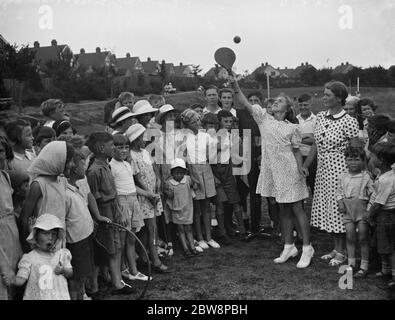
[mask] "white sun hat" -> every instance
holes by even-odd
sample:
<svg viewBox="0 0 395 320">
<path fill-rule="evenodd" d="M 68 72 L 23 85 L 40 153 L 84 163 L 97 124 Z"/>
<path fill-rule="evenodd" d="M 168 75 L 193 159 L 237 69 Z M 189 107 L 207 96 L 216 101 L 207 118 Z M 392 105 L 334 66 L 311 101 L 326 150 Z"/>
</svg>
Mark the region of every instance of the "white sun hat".
<svg viewBox="0 0 395 320">
<path fill-rule="evenodd" d="M 132 111 L 135 116 L 150 113 L 155 113 L 159 110 L 154 108 L 151 105 L 148 100 L 138 100 L 134 105 Z"/>
<path fill-rule="evenodd" d="M 113 126 L 122 121 L 128 118 L 133 117 L 136 115 L 132 113 L 129 108 L 125 106 L 121 106 L 112 113 L 111 124 Z"/>
<path fill-rule="evenodd" d="M 184 169 L 187 170 L 185 161 L 184 160 L 180 158 L 175 158 L 177 159 L 174 159 L 171 165 L 171 169 L 173 169 L 179 167 Z"/>
<path fill-rule="evenodd" d="M 125 135 L 129 140 L 131 142 L 132 142 L 145 132 L 146 128 L 142 125 L 138 123 L 136 124 L 134 124 L 129 127 L 126 132 Z"/>
<path fill-rule="evenodd" d="M 59 230 L 59 234 L 58 241 L 62 239 L 64 236 L 64 226 L 58 217 L 52 214 L 45 213 L 38 217 L 35 223 L 31 232 L 27 238 L 26 241 L 32 244 L 36 244 L 36 241 L 35 236 L 37 232 L 37 229 L 45 230 L 46 231 L 58 228 Z"/>
<path fill-rule="evenodd" d="M 159 124 L 163 116 L 167 113 L 171 111 L 174 111 L 175 109 L 172 105 L 168 104 L 166 104 L 159 108 L 159 112 L 156 117 L 156 119 L 155 121 Z"/>
</svg>

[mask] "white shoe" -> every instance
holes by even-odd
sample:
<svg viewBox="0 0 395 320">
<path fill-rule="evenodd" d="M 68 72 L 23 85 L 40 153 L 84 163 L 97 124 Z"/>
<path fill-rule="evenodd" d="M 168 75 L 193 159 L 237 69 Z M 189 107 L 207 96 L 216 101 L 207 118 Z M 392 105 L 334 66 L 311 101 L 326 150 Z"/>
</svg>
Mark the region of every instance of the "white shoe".
<svg viewBox="0 0 395 320">
<path fill-rule="evenodd" d="M 290 257 L 296 257 L 298 253 L 298 251 L 295 245 L 291 245 L 291 246 L 286 248 L 285 246 L 279 258 L 274 259 L 274 263 L 278 263 L 277 264 L 286 262 Z"/>
<path fill-rule="evenodd" d="M 198 242 L 198 246 L 202 248 L 203 249 L 209 249 L 209 247 L 206 241 L 202 240 Z"/>
<path fill-rule="evenodd" d="M 83 298 L 83 300 L 91 300 L 93 299 L 89 297 L 89 295 L 88 297 L 86 293 L 84 293 Z"/>
<path fill-rule="evenodd" d="M 303 247 L 303 249 L 301 257 L 299 261 L 296 266 L 298 268 L 304 268 L 308 267 L 314 254 L 314 249 L 310 244 L 309 246 Z"/>
<path fill-rule="evenodd" d="M 218 249 L 219 247 L 220 249 L 220 246 L 215 240 L 211 239 L 211 240 L 207 242 L 207 243 L 210 247 Z"/>
<path fill-rule="evenodd" d="M 195 245 L 195 248 L 197 252 L 202 253 L 205 251 L 198 245 Z"/>
<path fill-rule="evenodd" d="M 216 218 L 212 218 L 214 219 L 211 219 L 211 226 L 213 227 L 218 226 L 218 222 Z"/>
</svg>

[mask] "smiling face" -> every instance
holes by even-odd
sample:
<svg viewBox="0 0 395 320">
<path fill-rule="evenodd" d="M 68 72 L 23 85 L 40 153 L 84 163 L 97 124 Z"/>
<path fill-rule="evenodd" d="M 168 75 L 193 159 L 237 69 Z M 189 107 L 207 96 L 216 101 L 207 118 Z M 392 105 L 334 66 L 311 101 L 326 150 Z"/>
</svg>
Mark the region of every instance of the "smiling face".
<svg viewBox="0 0 395 320">
<path fill-rule="evenodd" d="M 344 160 L 346 160 L 346 164 L 349 171 L 353 173 L 357 173 L 361 172 L 363 164 L 363 162 L 361 158 L 357 156 L 349 156 Z"/>
<path fill-rule="evenodd" d="M 127 158 L 129 154 L 129 144 L 125 142 L 126 143 L 115 145 L 114 158 L 115 160 L 120 161 L 125 161 Z"/>
<path fill-rule="evenodd" d="M 301 102 L 298 103 L 299 108 L 301 116 L 303 117 L 307 117 L 310 116 L 311 112 L 311 98 L 310 100 Z"/>
<path fill-rule="evenodd" d="M 208 105 L 213 106 L 217 106 L 219 97 L 218 98 L 218 93 L 216 89 L 212 88 L 206 90 L 206 100 L 208 104 Z"/>
<path fill-rule="evenodd" d="M 372 107 L 369 105 L 365 105 L 361 106 L 361 112 L 363 117 L 366 118 L 370 118 L 374 115 L 374 111 Z"/>
<path fill-rule="evenodd" d="M 61 137 L 71 138 L 74 134 L 73 129 L 70 127 L 68 128 L 59 134 L 58 138 Z"/>
<path fill-rule="evenodd" d="M 44 230 L 38 229 L 36 233 L 36 245 L 39 249 L 43 251 L 48 252 L 54 251 L 56 246 L 56 241 L 57 243 L 59 233 L 58 229 Z"/>
<path fill-rule="evenodd" d="M 232 93 L 228 92 L 222 92 L 221 95 L 220 99 L 222 106 L 225 110 L 230 110 L 232 108 L 233 104 L 233 97 Z"/>
</svg>

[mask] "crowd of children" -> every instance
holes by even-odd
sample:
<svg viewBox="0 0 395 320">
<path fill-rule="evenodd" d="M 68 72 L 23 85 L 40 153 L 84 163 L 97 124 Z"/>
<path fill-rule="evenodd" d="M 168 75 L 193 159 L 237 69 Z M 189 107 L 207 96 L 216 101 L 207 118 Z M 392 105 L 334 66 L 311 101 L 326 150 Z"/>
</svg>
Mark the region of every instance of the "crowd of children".
<svg viewBox="0 0 395 320">
<path fill-rule="evenodd" d="M 296 267 L 307 268 L 314 254 L 310 239 L 309 215 L 305 211 L 303 200 L 310 196 L 305 178 L 312 172 L 302 165 L 310 152 L 301 153 L 299 148 L 313 145 L 314 118 L 308 109 L 311 97 L 303 94 L 298 103 L 309 111 L 297 119 L 292 101 L 284 95 L 268 101 L 267 108 L 262 105 L 259 93 L 244 97 L 235 81 L 234 89 L 210 87 L 205 92 L 207 106 L 195 104 L 180 112 L 158 95 L 134 103 L 135 95 L 126 92 L 106 107 L 106 129 L 83 137 L 78 135 L 61 100 L 50 99 L 42 103 L 41 110 L 47 121 L 42 125 L 21 118 L 5 124 L 0 133 L 0 300 L 20 298 L 38 300 L 70 299 L 77 300 L 94 298 L 99 291 L 99 278 L 111 285 L 113 295 L 134 293 L 131 280 L 150 281 L 149 277 L 141 271 L 140 264 L 151 262 L 153 271 L 160 273 L 172 272 L 172 267 L 161 261 L 164 254 L 173 255 L 173 242 L 178 239 L 184 258 L 202 256 L 206 250 L 232 244 L 235 240 L 248 241 L 256 234 L 262 211 L 256 212 L 256 198 L 267 198 L 273 236 L 280 235 L 285 245 L 282 254 L 273 261 L 281 264 L 298 254 L 294 241 L 294 229 L 303 243 L 303 253 Z M 395 124 L 389 117 L 384 131 L 373 130 L 379 115 L 369 114 L 360 129 L 367 131 L 344 149 L 347 170 L 337 177 L 336 199 L 346 233 L 346 252 L 349 266 L 355 270 L 355 276 L 363 279 L 369 272 L 369 257 L 374 245 L 381 258 L 381 271 L 375 276 L 388 278 L 390 287 L 395 287 Z M 245 123 L 256 121 L 257 126 L 252 137 L 244 134 Z M 149 253 L 148 258 L 143 254 L 133 234 L 141 241 Z M 357 269 L 356 244 L 360 245 L 361 261 Z M 254 178 L 244 166 L 247 162 L 254 170 Z M 249 191 L 253 206 L 248 211 L 247 198 Z M 308 185 L 314 193 L 314 181 Z M 251 115 L 242 113 L 243 106 Z"/>
</svg>

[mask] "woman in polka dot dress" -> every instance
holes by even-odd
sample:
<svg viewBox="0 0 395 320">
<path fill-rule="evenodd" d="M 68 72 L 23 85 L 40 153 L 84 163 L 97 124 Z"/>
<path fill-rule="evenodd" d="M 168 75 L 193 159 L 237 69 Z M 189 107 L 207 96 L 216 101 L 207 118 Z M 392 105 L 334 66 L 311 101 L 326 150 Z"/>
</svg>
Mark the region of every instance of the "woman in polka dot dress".
<svg viewBox="0 0 395 320">
<path fill-rule="evenodd" d="M 284 263 L 291 257 L 296 257 L 298 253 L 293 236 L 293 221 L 294 215 L 300 225 L 303 241 L 303 249 L 301 257 L 297 264 L 297 268 L 305 268 L 309 265 L 314 254 L 314 250 L 310 243 L 310 228 L 307 216 L 302 205 L 302 200 L 308 197 L 308 192 L 305 177 L 308 173 L 307 169 L 302 167 L 302 157 L 299 150 L 301 142 L 301 134 L 296 123 L 291 122 L 295 119 L 292 107 L 292 101 L 286 96 L 278 96 L 272 106 L 273 115 L 268 114 L 267 110 L 258 105 L 251 105 L 240 89 L 236 80 L 232 78 L 237 100 L 252 116 L 258 125 L 261 135 L 262 156 L 261 171 L 258 180 L 256 192 L 264 197 L 273 197 L 280 206 L 281 218 L 281 228 L 285 243 L 284 248 L 280 256 L 273 261 L 277 263 Z"/>
<path fill-rule="evenodd" d="M 335 193 L 339 175 L 346 171 L 346 166 L 344 152 L 345 148 L 353 139 L 357 140 L 359 130 L 357 120 L 346 113 L 343 108 L 348 94 L 347 88 L 342 82 L 331 81 L 325 85 L 323 101 L 327 111 L 318 113 L 314 135 L 315 143 L 312 148 L 309 155 L 304 164 L 306 168 L 310 165 L 313 158 L 317 153 L 318 159 L 318 164 L 313 201 L 311 219 L 311 225 L 332 234 L 334 241 L 334 250 L 328 254 L 320 257 L 325 260 L 330 260 L 329 264 L 333 266 L 339 265 L 345 261 L 345 230 L 342 220 L 342 216 L 338 209 Z"/>
</svg>

